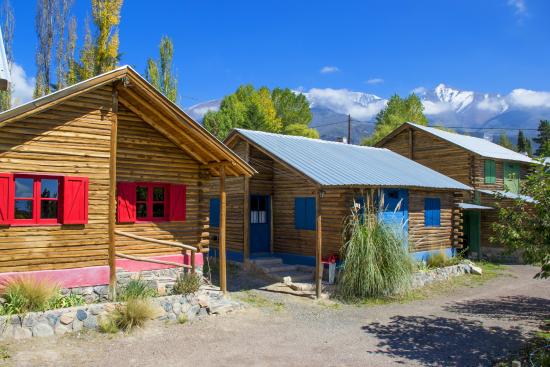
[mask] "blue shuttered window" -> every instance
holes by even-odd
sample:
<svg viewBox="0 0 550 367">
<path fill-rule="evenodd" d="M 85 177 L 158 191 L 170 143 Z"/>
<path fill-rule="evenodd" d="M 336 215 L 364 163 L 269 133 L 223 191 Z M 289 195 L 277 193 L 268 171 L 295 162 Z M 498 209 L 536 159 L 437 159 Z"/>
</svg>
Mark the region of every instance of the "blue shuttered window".
<svg viewBox="0 0 550 367">
<path fill-rule="evenodd" d="M 425 227 L 440 227 L 441 206 L 439 198 L 425 198 L 424 209 Z"/>
<path fill-rule="evenodd" d="M 295 200 L 295 228 L 298 229 L 311 230 L 315 230 L 316 226 L 315 224 L 316 218 L 316 205 L 315 198 L 311 197 L 296 197 Z"/>
<path fill-rule="evenodd" d="M 210 226 L 213 227 L 219 227 L 220 217 L 220 202 L 219 198 L 211 198 L 210 201 L 209 213 L 210 219 Z"/>
</svg>

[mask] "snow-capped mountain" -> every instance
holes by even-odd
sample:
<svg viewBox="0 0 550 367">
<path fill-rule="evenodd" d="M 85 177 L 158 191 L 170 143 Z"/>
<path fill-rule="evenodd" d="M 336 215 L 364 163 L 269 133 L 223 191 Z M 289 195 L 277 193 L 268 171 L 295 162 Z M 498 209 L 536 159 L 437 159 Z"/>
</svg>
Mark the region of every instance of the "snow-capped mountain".
<svg viewBox="0 0 550 367">
<path fill-rule="evenodd" d="M 459 131 L 463 131 L 482 136 L 488 133 L 498 135 L 501 131 L 506 131 L 511 128 L 533 129 L 537 127 L 540 119 L 550 119 L 550 92 L 515 89 L 507 95 L 495 94 L 456 89 L 440 83 L 434 89 L 420 88 L 413 90 L 421 99 L 425 109 L 424 111 L 431 123 L 452 127 Z M 312 126 L 317 128 L 324 139 L 333 140 L 347 135 L 347 114 L 351 115 L 353 119 L 352 141 L 357 142 L 372 131 L 374 118 L 379 111 L 385 107 L 387 100 L 373 94 L 347 90 L 347 89 L 313 88 L 303 93 L 310 103 L 313 114 Z M 194 118 L 200 121 L 207 111 L 219 108 L 220 100 L 213 100 L 190 107 L 187 111 Z M 481 128 L 491 128 L 486 131 L 480 130 L 467 130 L 472 127 Z M 534 131 L 525 131 L 528 136 L 534 136 Z M 518 131 L 507 131 L 512 137 Z"/>
</svg>

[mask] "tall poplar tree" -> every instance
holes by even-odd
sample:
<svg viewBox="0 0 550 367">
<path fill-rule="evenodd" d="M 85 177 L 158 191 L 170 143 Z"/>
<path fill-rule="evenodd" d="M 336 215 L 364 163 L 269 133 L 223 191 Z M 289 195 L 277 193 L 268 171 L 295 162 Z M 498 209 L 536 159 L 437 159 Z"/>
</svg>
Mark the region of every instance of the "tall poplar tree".
<svg viewBox="0 0 550 367">
<path fill-rule="evenodd" d="M 67 76 L 69 68 L 68 61 L 68 41 L 66 38 L 65 32 L 69 25 L 69 13 L 72 6 L 73 0 L 58 0 L 55 4 L 55 36 L 56 40 L 55 59 L 55 70 L 57 89 L 61 89 L 68 85 L 67 80 Z"/>
<path fill-rule="evenodd" d="M 498 144 L 504 147 L 509 149 L 514 150 L 514 146 L 507 134 L 504 132 L 502 132 L 499 136 Z"/>
<path fill-rule="evenodd" d="M 8 67 L 10 68 L 10 74 L 14 60 L 12 47 L 15 23 L 14 13 L 9 0 L 4 0 L 2 4 L 1 14 L 2 14 L 1 26 L 4 43 L 4 46 L 8 63 Z M 0 111 L 4 111 L 11 108 L 11 101 L 13 85 L 10 85 L 7 91 L 0 91 Z"/>
<path fill-rule="evenodd" d="M 146 79 L 158 90 L 174 103 L 177 101 L 177 79 L 173 67 L 173 60 L 174 48 L 172 40 L 167 36 L 163 36 L 159 48 L 159 54 L 160 58 L 157 62 L 151 58 L 148 59 L 145 74 Z"/>
<path fill-rule="evenodd" d="M 37 98 L 45 95 L 51 93 L 51 60 L 54 35 L 54 0 L 37 0 L 37 6 L 35 20 L 35 29 L 37 34 L 38 40 L 36 55 L 36 64 L 37 70 L 34 97 Z"/>
<path fill-rule="evenodd" d="M 94 74 L 97 75 L 116 68 L 119 58 L 119 39 L 118 26 L 120 22 L 120 14 L 123 0 L 92 0 L 92 17 L 94 23 L 97 28 L 97 36 L 95 40 L 94 55 Z"/>
</svg>

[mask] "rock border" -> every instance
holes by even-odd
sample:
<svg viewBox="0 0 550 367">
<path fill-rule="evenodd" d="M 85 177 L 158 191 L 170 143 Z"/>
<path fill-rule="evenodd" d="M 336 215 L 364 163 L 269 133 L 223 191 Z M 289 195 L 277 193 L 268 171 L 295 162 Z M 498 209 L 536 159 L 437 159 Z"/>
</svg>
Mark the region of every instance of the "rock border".
<svg viewBox="0 0 550 367">
<path fill-rule="evenodd" d="M 430 269 L 426 271 L 420 271 L 413 274 L 412 287 L 413 289 L 420 288 L 434 282 L 447 280 L 453 277 L 460 276 L 471 273 L 481 275 L 483 270 L 467 259 L 458 264 L 441 268 Z"/>
<path fill-rule="evenodd" d="M 48 337 L 87 330 L 99 330 L 98 319 L 102 316 L 106 315 L 115 308 L 118 303 L 98 303 L 68 308 L 51 310 L 43 312 L 33 312 L 22 315 L 0 316 L 0 340 L 16 339 L 25 339 L 33 337 Z M 155 320 L 164 321 L 176 321 L 180 315 L 185 315 L 189 320 L 214 314 L 223 314 L 244 308 L 241 303 L 224 298 L 219 288 L 211 286 L 202 286 L 196 294 L 182 295 L 175 295 L 152 298 L 152 303 L 158 306 L 159 314 Z"/>
</svg>

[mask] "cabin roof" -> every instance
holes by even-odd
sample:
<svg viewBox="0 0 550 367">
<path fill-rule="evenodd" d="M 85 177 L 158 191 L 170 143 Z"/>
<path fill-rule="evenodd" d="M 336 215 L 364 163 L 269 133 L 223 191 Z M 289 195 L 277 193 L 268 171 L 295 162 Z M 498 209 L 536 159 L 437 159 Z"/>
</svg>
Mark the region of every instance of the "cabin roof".
<svg viewBox="0 0 550 367">
<path fill-rule="evenodd" d="M 442 130 L 437 128 L 424 126 L 409 122 L 405 122 L 401 127 L 397 128 L 394 132 L 400 132 L 406 125 L 425 132 L 456 145 L 483 157 L 504 160 L 515 161 L 529 163 L 533 163 L 533 160 L 529 157 L 525 155 L 506 148 L 482 138 L 474 137 Z M 381 143 L 386 141 L 392 137 L 395 133 L 390 133 L 387 137 L 383 139 Z"/>
<path fill-rule="evenodd" d="M 517 200 L 519 199 L 529 203 L 533 203 L 537 202 L 530 196 L 518 194 L 506 191 L 492 190 L 487 190 L 483 189 L 481 190 L 477 190 L 482 193 L 493 196 L 501 196 L 508 199 Z"/>
<path fill-rule="evenodd" d="M 221 165 L 225 165 L 225 172 L 230 176 L 250 176 L 256 172 L 251 166 L 190 117 L 180 108 L 159 92 L 138 73 L 129 66 L 123 66 L 57 91 L 6 111 L 0 113 L 0 128 L 6 124 L 17 121 L 38 113 L 69 99 L 109 84 L 117 82 L 118 101 L 127 107 L 168 138 L 181 149 L 208 168 L 216 176 Z"/>
<path fill-rule="evenodd" d="M 471 188 L 461 183 L 387 149 L 359 146 L 302 137 L 285 135 L 240 129 L 235 129 L 226 140 L 227 144 L 237 135 L 242 137 L 274 158 L 280 160 L 322 186 L 361 186 L 427 188 L 463 190 L 471 190 Z"/>
</svg>

